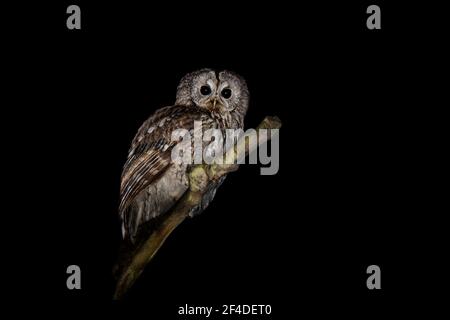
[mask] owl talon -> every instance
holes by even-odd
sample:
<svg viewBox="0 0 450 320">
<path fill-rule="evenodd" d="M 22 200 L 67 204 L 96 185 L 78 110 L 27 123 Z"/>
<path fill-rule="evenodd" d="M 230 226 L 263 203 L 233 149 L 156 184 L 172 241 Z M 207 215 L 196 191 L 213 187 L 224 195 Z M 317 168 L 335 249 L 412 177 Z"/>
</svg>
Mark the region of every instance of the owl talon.
<svg viewBox="0 0 450 320">
<path fill-rule="evenodd" d="M 210 179 L 204 168 L 201 166 L 194 166 L 189 173 L 189 186 L 191 191 L 194 192 L 201 192 L 206 189 L 207 186 Z"/>
<path fill-rule="evenodd" d="M 207 167 L 207 171 L 208 177 L 212 180 L 216 181 L 220 179 L 223 176 L 231 172 L 237 171 L 239 167 L 239 164 L 228 164 L 216 165 L 218 164 Z"/>
</svg>

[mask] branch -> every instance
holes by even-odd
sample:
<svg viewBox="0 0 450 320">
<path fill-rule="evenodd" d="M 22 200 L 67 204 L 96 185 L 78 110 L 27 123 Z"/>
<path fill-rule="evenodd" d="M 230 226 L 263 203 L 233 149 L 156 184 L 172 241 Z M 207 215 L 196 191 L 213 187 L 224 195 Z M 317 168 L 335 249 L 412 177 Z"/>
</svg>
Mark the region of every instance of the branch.
<svg viewBox="0 0 450 320">
<path fill-rule="evenodd" d="M 214 162 L 210 165 L 206 164 L 201 164 L 193 166 L 188 175 L 189 179 L 189 189 L 171 210 L 166 217 L 143 244 L 136 249 L 129 264 L 123 270 L 118 280 L 114 297 L 115 300 L 120 299 L 128 290 L 140 275 L 145 267 L 151 260 L 167 238 L 176 227 L 188 216 L 192 209 L 200 205 L 204 193 L 208 188 L 209 184 L 219 179 L 230 172 L 237 170 L 238 165 L 234 164 L 218 164 Z M 231 159 L 236 159 L 239 152 L 245 151 L 245 156 L 256 150 L 257 146 L 266 142 L 271 139 L 271 134 L 259 136 L 259 129 L 278 129 L 282 126 L 279 117 L 266 117 L 257 128 L 253 135 L 257 135 L 258 144 L 247 144 L 245 136 L 238 140 L 234 147 L 229 149 L 225 154 L 224 163 L 232 163 Z"/>
</svg>

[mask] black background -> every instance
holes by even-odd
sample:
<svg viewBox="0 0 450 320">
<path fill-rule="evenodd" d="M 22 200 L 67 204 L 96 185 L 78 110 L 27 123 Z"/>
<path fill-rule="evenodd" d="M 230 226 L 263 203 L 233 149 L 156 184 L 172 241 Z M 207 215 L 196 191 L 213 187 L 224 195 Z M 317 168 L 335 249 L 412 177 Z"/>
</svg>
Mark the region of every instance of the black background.
<svg viewBox="0 0 450 320">
<path fill-rule="evenodd" d="M 33 72 L 24 81 L 33 88 L 29 93 L 40 102 L 24 111 L 29 119 L 40 122 L 36 138 L 41 142 L 31 146 L 40 180 L 35 187 L 39 206 L 40 239 L 45 239 L 31 251 L 31 258 L 45 268 L 42 285 L 26 290 L 35 299 L 43 298 L 69 306 L 73 310 L 94 303 L 103 307 L 135 305 L 134 310 L 156 319 L 176 318 L 179 305 L 272 304 L 273 319 L 284 319 L 310 311 L 364 317 L 398 304 L 400 299 L 430 280 L 416 274 L 424 259 L 417 256 L 425 251 L 431 264 L 432 249 L 423 249 L 423 231 L 428 225 L 420 219 L 426 201 L 421 190 L 422 173 L 417 170 L 422 152 L 418 150 L 424 128 L 419 92 L 415 78 L 422 67 L 418 41 L 428 39 L 420 25 L 411 24 L 409 7 L 378 2 L 382 11 L 382 30 L 366 30 L 367 3 L 345 3 L 289 4 L 284 2 L 244 5 L 239 1 L 152 4 L 117 2 L 64 2 L 45 6 L 46 15 L 34 31 L 28 62 Z M 132 138 L 143 121 L 155 110 L 174 102 L 177 83 L 184 74 L 203 67 L 234 70 L 247 80 L 251 96 L 250 108 L 246 118 L 246 127 L 254 127 L 267 115 L 276 115 L 284 122 L 280 134 L 280 169 L 276 176 L 261 176 L 257 165 L 245 165 L 229 176 L 209 208 L 199 217 L 186 221 L 174 231 L 122 303 L 111 302 L 113 286 L 111 272 L 120 241 L 120 224 L 117 216 L 120 176 Z M 81 6 L 82 30 L 67 30 L 65 10 L 70 3 Z M 66 267 L 72 264 L 80 265 L 82 272 L 82 290 L 66 289 Z M 369 291 L 366 286 L 366 268 L 372 264 L 380 265 L 382 273 L 382 289 Z"/>
</svg>

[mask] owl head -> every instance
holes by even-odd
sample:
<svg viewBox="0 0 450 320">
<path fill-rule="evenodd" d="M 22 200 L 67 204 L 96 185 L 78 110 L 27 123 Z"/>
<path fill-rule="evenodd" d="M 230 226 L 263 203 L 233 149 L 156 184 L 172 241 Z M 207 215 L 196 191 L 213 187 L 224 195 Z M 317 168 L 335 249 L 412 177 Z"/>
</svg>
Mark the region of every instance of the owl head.
<svg viewBox="0 0 450 320">
<path fill-rule="evenodd" d="M 231 116 L 243 118 L 248 108 L 249 98 L 249 92 L 245 80 L 237 74 L 226 70 L 218 72 L 210 69 L 203 69 L 188 74 L 182 78 L 177 89 L 176 104 L 180 105 L 195 106 L 217 112 L 221 114 L 229 113 Z"/>
</svg>

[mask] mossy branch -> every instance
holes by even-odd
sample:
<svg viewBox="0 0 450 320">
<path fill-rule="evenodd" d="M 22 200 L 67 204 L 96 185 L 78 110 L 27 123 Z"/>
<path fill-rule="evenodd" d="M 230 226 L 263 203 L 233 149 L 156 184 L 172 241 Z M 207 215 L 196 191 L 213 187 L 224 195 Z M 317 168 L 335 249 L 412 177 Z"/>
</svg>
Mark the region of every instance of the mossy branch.
<svg viewBox="0 0 450 320">
<path fill-rule="evenodd" d="M 238 165 L 226 163 L 233 163 L 232 159 L 236 159 L 238 152 L 245 150 L 245 156 L 256 150 L 257 146 L 269 141 L 272 135 L 268 134 L 257 138 L 258 144 L 246 144 L 246 138 L 244 137 L 238 140 L 234 147 L 227 151 L 224 158 L 223 164 L 214 163 L 210 165 L 204 164 L 196 165 L 192 167 L 188 175 L 190 184 L 188 190 L 167 215 L 167 216 L 155 230 L 151 234 L 147 240 L 135 250 L 129 263 L 122 271 L 119 276 L 114 296 L 115 300 L 123 298 L 122 297 L 134 283 L 170 234 L 189 214 L 192 209 L 200 205 L 204 192 L 212 181 L 216 181 L 225 175 L 238 169 Z M 282 126 L 279 117 L 266 117 L 257 128 L 254 134 L 259 136 L 259 129 L 278 129 Z"/>
</svg>

